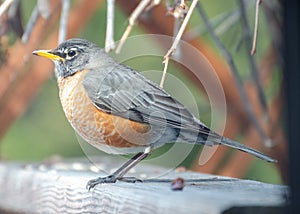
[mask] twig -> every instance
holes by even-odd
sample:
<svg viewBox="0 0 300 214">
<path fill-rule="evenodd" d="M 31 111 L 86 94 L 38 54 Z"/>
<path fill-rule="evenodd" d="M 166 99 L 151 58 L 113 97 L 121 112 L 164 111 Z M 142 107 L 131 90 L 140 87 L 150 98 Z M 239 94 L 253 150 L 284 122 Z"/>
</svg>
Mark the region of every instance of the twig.
<svg viewBox="0 0 300 214">
<path fill-rule="evenodd" d="M 66 40 L 67 30 L 67 25 L 68 17 L 70 6 L 70 0 L 62 0 L 62 4 L 61 15 L 60 22 L 59 33 L 58 42 L 59 44 L 64 41 Z"/>
<path fill-rule="evenodd" d="M 45 19 L 47 19 L 49 18 L 51 13 L 50 10 L 49 1 L 47 0 L 38 0 L 37 3 L 37 4 L 34 8 L 31 15 L 26 27 L 25 31 L 21 39 L 22 43 L 27 43 L 31 34 L 32 31 L 40 15 Z"/>
<path fill-rule="evenodd" d="M 11 29 L 17 36 L 21 38 L 24 32 L 23 25 L 22 26 L 21 8 L 21 0 L 14 0 L 14 1 L 9 8 L 7 14 L 7 21 L 6 19 L 7 24 L 11 27 Z"/>
<path fill-rule="evenodd" d="M 174 53 L 179 43 L 184 31 L 191 16 L 193 11 L 197 4 L 198 0 L 193 0 L 189 9 L 178 32 L 177 36 L 175 38 L 171 47 L 168 51 L 166 55 L 164 57 L 164 62 L 163 60 L 164 66 L 164 68 L 160 84 L 160 87 L 163 88 L 163 86 L 165 79 L 166 74 L 169 61 L 170 58 Z"/>
<path fill-rule="evenodd" d="M 152 0 L 141 0 L 141 1 L 135 9 L 130 16 L 129 20 L 129 24 L 126 29 L 122 36 L 116 50 L 117 55 L 119 52 L 120 54 L 121 49 L 125 42 L 132 29 L 133 26 L 135 25 L 136 21 L 140 15 L 144 10 L 150 2 Z"/>
<path fill-rule="evenodd" d="M 166 57 L 163 63 L 164 63 L 164 68 L 161 79 L 160 86 L 162 89 L 163 87 L 163 86 L 166 76 L 168 66 L 169 62 L 169 56 L 167 59 Z"/>
<path fill-rule="evenodd" d="M 36 23 L 38 19 L 39 15 L 39 10 L 37 5 L 36 5 L 33 10 L 29 20 L 27 24 L 26 28 L 21 40 L 23 43 L 27 43 L 28 41 L 34 26 L 35 26 Z"/>
<path fill-rule="evenodd" d="M 188 6 L 186 4 L 186 0 L 175 0 L 175 3 L 172 5 L 167 1 L 166 5 L 167 9 L 167 15 L 171 15 L 175 18 L 178 19 L 176 18 L 184 19 L 184 18 L 186 15 L 188 10 Z"/>
<path fill-rule="evenodd" d="M 215 17 L 210 20 L 212 26 L 215 30 L 216 34 L 219 36 L 226 32 L 229 29 L 235 24 L 239 21 L 240 16 L 240 12 L 239 8 L 236 7 L 230 11 L 227 11 L 219 14 Z M 207 28 L 203 25 L 199 25 L 185 33 L 184 38 L 185 42 L 186 41 L 192 40 L 207 32 Z M 254 2 L 252 1 L 247 1 L 245 2 L 246 8 L 248 8 L 252 6 Z"/>
<path fill-rule="evenodd" d="M 174 28 L 173 35 L 174 39 L 175 37 L 178 33 L 180 28 L 181 23 L 181 19 L 179 18 L 175 18 L 174 21 Z M 174 57 L 179 59 L 181 55 L 180 52 L 180 44 L 179 44 L 176 51 L 174 51 Z"/>
<path fill-rule="evenodd" d="M 239 21 L 241 14 L 241 12 L 238 7 L 237 9 L 232 11 L 232 13 L 227 17 L 229 18 L 225 18 L 223 22 L 216 28 L 216 33 L 217 35 L 221 35 L 225 32 L 232 26 Z M 244 3 L 246 8 L 252 7 L 254 3 L 253 1 L 245 1 Z"/>
<path fill-rule="evenodd" d="M 259 5 L 261 4 L 262 0 L 257 0 L 256 3 L 256 7 L 255 22 L 254 31 L 253 40 L 251 52 L 251 55 L 254 55 L 256 53 L 256 49 L 257 37 L 258 29 L 259 13 Z"/>
<path fill-rule="evenodd" d="M 114 35 L 114 14 L 115 0 L 107 0 L 107 20 L 106 31 L 105 48 L 105 52 L 109 52 L 115 48 Z"/>
<path fill-rule="evenodd" d="M 261 105 L 266 116 L 267 114 L 267 103 L 265 95 L 263 91 L 263 89 L 260 78 L 259 73 L 254 57 L 253 58 L 247 50 L 247 54 L 250 64 L 252 77 L 254 81 L 256 86 L 259 99 Z M 240 5 L 241 17 L 243 23 L 245 34 L 246 44 L 248 51 L 251 47 L 250 40 L 251 40 L 250 33 L 250 29 L 248 20 L 246 16 L 246 12 L 244 0 L 238 0 L 240 1 Z"/>
<path fill-rule="evenodd" d="M 250 120 L 258 132 L 264 143 L 269 143 L 270 141 L 265 132 L 262 128 L 255 115 L 252 108 L 249 100 L 247 96 L 240 76 L 239 75 L 237 68 L 235 64 L 232 56 L 228 50 L 225 47 L 218 36 L 217 36 L 208 19 L 207 16 L 204 11 L 200 2 L 199 2 L 197 6 L 197 9 L 203 21 L 203 22 L 207 28 L 209 33 L 210 33 L 212 38 L 221 52 L 221 53 L 227 62 L 230 67 L 234 77 L 235 83 L 238 88 L 238 91 L 245 109 L 247 113 Z"/>
<path fill-rule="evenodd" d="M 174 19 L 173 38 L 175 38 L 179 31 L 182 21 L 185 17 L 187 13 L 188 9 L 188 7 L 186 4 L 186 0 L 175 0 L 173 5 L 170 4 L 168 0 L 166 3 L 167 11 L 167 15 L 171 15 L 175 18 Z M 179 58 L 180 56 L 180 45 L 178 45 L 177 49 L 178 50 L 174 52 L 174 56 L 175 58 Z M 174 43 L 174 40 L 173 41 Z"/>
<path fill-rule="evenodd" d="M 37 3 L 39 13 L 44 19 L 48 19 L 49 18 L 51 13 L 50 8 L 49 1 L 47 0 L 38 0 Z"/>
<path fill-rule="evenodd" d="M 15 0 L 6 0 L 1 4 L 0 9 L 0 18 L 3 14 L 9 7 L 13 2 Z"/>
<path fill-rule="evenodd" d="M 154 7 L 160 4 L 161 0 L 152 0 L 150 4 L 145 10 L 145 11 L 149 11 L 150 10 Z"/>
<path fill-rule="evenodd" d="M 227 11 L 222 13 L 215 17 L 211 19 L 211 23 L 213 28 L 216 28 L 216 34 L 219 35 L 223 33 L 223 25 L 225 25 L 228 27 L 224 27 L 227 29 L 231 27 L 233 23 L 234 23 L 238 20 L 239 14 L 238 16 L 239 10 L 235 9 L 233 10 L 235 11 Z M 206 27 L 202 25 L 199 25 L 195 27 L 186 32 L 184 36 L 183 37 L 185 41 L 189 41 L 194 39 L 197 38 L 208 31 Z M 219 30 L 218 32 L 217 28 L 218 26 L 222 26 L 222 30 Z"/>
</svg>

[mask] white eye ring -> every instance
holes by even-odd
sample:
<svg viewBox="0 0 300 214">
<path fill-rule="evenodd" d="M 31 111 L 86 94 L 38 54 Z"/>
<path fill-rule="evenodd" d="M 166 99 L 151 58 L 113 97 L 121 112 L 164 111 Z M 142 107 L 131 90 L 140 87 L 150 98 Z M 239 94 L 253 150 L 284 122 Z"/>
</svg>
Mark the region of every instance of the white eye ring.
<svg viewBox="0 0 300 214">
<path fill-rule="evenodd" d="M 76 51 L 72 50 L 69 50 L 67 54 L 69 57 L 74 57 L 76 55 Z"/>
<path fill-rule="evenodd" d="M 65 50 L 66 58 L 69 59 L 70 59 L 77 55 L 77 49 L 76 48 L 73 48 Z"/>
</svg>

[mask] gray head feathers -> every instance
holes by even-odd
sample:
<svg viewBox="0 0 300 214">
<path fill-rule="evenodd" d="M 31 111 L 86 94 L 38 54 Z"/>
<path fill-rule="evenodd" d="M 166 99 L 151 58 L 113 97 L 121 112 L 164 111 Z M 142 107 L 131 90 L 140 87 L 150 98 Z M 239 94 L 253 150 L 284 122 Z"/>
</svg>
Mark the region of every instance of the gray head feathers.
<svg viewBox="0 0 300 214">
<path fill-rule="evenodd" d="M 100 48 L 95 44 L 87 40 L 83 39 L 75 38 L 76 39 L 71 39 L 61 43 L 58 47 L 51 51 L 54 54 L 60 56 L 63 60 L 54 61 L 56 68 L 56 77 L 67 77 L 72 75 L 80 71 L 87 69 L 92 69 L 96 67 L 99 67 L 108 63 L 115 63 L 115 61 L 110 57 Z"/>
</svg>

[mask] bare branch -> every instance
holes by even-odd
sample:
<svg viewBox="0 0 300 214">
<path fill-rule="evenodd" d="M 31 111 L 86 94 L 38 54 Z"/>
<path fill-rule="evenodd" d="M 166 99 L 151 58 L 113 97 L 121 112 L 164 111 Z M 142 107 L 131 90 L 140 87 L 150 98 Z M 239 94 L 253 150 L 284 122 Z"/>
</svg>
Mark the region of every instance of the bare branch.
<svg viewBox="0 0 300 214">
<path fill-rule="evenodd" d="M 161 0 L 152 0 L 150 4 L 145 10 L 145 11 L 149 11 L 150 10 L 154 7 L 160 4 Z"/>
<path fill-rule="evenodd" d="M 21 39 L 22 43 L 27 43 L 31 34 L 32 31 L 40 15 L 45 19 L 47 19 L 49 18 L 51 13 L 50 10 L 49 1 L 47 0 L 38 0 L 37 3 L 37 5 L 35 6 L 29 19 L 24 33 Z"/>
<path fill-rule="evenodd" d="M 225 11 L 225 12 L 219 14 L 213 18 L 209 19 L 212 26 L 215 30 L 216 34 L 219 36 L 223 34 L 228 31 L 231 27 L 239 21 L 241 14 L 240 9 L 237 7 L 229 11 Z M 184 40 L 192 40 L 207 32 L 207 28 L 202 25 L 198 25 L 200 26 L 197 26 L 185 33 L 184 38 Z M 245 1 L 244 3 L 247 9 L 253 6 L 254 2 L 252 1 Z"/>
<path fill-rule="evenodd" d="M 130 16 L 129 20 L 129 24 L 126 29 L 122 36 L 116 50 L 117 55 L 119 52 L 120 54 L 121 49 L 125 42 L 131 31 L 133 26 L 135 25 L 136 21 L 141 14 L 150 2 L 152 0 L 141 0 L 141 1 L 137 7 L 135 9 Z"/>
<path fill-rule="evenodd" d="M 247 56 L 250 63 L 251 68 L 251 72 L 252 78 L 255 83 L 259 99 L 261 105 L 266 116 L 268 115 L 267 112 L 267 103 L 266 99 L 261 82 L 257 65 L 253 56 L 251 56 L 252 52 L 251 50 L 251 54 L 247 51 Z M 241 19 L 243 23 L 244 31 L 246 39 L 246 46 L 248 51 L 251 47 L 250 39 L 251 40 L 250 32 L 250 28 L 248 20 L 246 14 L 246 10 L 244 0 L 239 0 L 240 2 Z"/>
<path fill-rule="evenodd" d="M 238 22 L 241 16 L 241 12 L 238 7 L 236 9 L 232 11 L 232 12 L 228 18 L 225 18 L 223 22 L 217 26 L 219 27 L 216 28 L 216 34 L 220 36 L 221 35 L 226 32 L 227 32 L 228 29 Z M 253 1 L 245 1 L 244 3 L 246 8 L 252 7 L 254 3 Z"/>
<path fill-rule="evenodd" d="M 187 14 L 188 8 L 186 4 L 186 0 L 177 0 L 174 5 L 170 5 L 168 1 L 167 4 L 167 15 L 172 15 L 176 19 L 180 18 L 181 19 L 185 18 L 186 14 Z"/>
<path fill-rule="evenodd" d="M 115 0 L 107 0 L 107 20 L 106 31 L 105 48 L 105 52 L 109 52 L 115 48 L 114 35 L 114 14 Z"/>
<path fill-rule="evenodd" d="M 169 56 L 167 59 L 166 57 L 163 63 L 164 63 L 164 69 L 162 75 L 161 82 L 160 83 L 160 87 L 163 88 L 163 86 L 166 76 L 168 66 L 169 62 Z"/>
<path fill-rule="evenodd" d="M 165 3 L 167 4 L 167 15 L 171 15 L 174 17 L 174 21 L 173 36 L 175 38 L 179 31 L 182 21 L 185 17 L 187 13 L 188 9 L 188 7 L 186 4 L 186 0 L 179 0 L 175 1 L 174 5 L 170 5 L 170 3 L 169 2 Z M 176 51 L 174 51 L 174 56 L 175 58 L 179 58 L 180 56 L 180 45 L 178 45 Z M 174 40 L 173 41 L 174 43 Z"/>
<path fill-rule="evenodd" d="M 184 31 L 191 16 L 193 11 L 197 4 L 198 0 L 193 0 L 189 9 L 177 34 L 170 49 L 169 49 L 167 53 L 164 57 L 164 68 L 161 81 L 160 83 L 160 87 L 163 88 L 163 86 L 165 79 L 166 74 L 169 60 L 170 58 L 174 53 L 179 43 Z"/>
<path fill-rule="evenodd" d="M 264 143 L 265 144 L 269 144 L 270 140 L 261 126 L 256 117 L 253 111 L 252 107 L 244 89 L 242 81 L 235 64 L 232 56 L 228 50 L 225 47 L 218 36 L 216 34 L 209 21 L 205 12 L 202 7 L 201 3 L 199 2 L 197 6 L 197 9 L 200 15 L 212 38 L 221 52 L 221 53 L 227 62 L 230 67 L 234 77 L 235 83 L 238 88 L 238 91 L 245 109 L 251 122 L 254 126 L 258 132 Z"/>
<path fill-rule="evenodd" d="M 24 32 L 23 26 L 22 24 L 21 7 L 21 0 L 14 0 L 14 1 L 9 8 L 7 12 L 7 19 L 5 24 L 3 25 L 9 25 L 11 29 L 17 36 L 21 38 Z"/>
<path fill-rule="evenodd" d="M 66 40 L 67 32 L 67 25 L 68 17 L 70 6 L 70 0 L 62 0 L 62 6 L 61 13 L 60 24 L 59 31 L 58 44 Z"/>
<path fill-rule="evenodd" d="M 174 26 L 173 37 L 175 38 L 178 33 L 182 22 L 180 21 L 182 21 L 181 18 L 175 18 L 174 21 Z M 174 57 L 176 58 L 180 58 L 181 54 L 180 53 L 180 45 L 179 43 L 176 49 L 176 51 L 174 51 Z"/>
<path fill-rule="evenodd" d="M 236 23 L 238 21 L 239 15 L 239 10 L 235 8 L 233 11 L 227 11 L 220 14 L 210 20 L 211 22 L 212 27 L 216 29 L 216 33 L 217 35 L 221 35 L 224 31 L 232 26 L 232 24 Z M 207 32 L 207 28 L 201 24 L 191 29 L 186 32 L 183 38 L 188 41 L 192 40 L 199 37 Z M 218 27 L 222 28 L 219 30 L 216 28 Z M 226 28 L 225 29 L 225 30 L 222 29 Z"/>
<path fill-rule="evenodd" d="M 28 41 L 34 26 L 35 26 L 36 23 L 38 19 L 39 15 L 39 11 L 38 6 L 35 6 L 33 10 L 29 20 L 27 24 L 26 28 L 21 40 L 22 40 L 23 43 L 27 43 Z"/>
<path fill-rule="evenodd" d="M 47 0 L 38 0 L 37 3 L 39 13 L 44 19 L 48 19 L 49 18 L 51 13 L 50 8 L 49 1 Z"/>
<path fill-rule="evenodd" d="M 253 40 L 251 52 L 251 55 L 254 55 L 256 53 L 256 49 L 257 37 L 258 29 L 259 13 L 259 5 L 261 4 L 262 0 L 257 0 L 256 3 L 256 7 L 255 22 L 254 31 Z"/>
<path fill-rule="evenodd" d="M 13 2 L 15 0 L 6 0 L 1 4 L 0 9 L 0 18 L 3 14 L 9 7 Z"/>
</svg>

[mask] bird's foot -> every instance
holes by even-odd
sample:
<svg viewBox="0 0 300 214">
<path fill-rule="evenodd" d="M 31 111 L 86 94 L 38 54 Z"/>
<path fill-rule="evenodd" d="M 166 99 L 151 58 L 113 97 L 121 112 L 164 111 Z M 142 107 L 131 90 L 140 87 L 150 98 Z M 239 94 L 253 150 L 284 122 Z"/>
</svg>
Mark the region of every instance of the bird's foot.
<svg viewBox="0 0 300 214">
<path fill-rule="evenodd" d="M 112 175 L 110 175 L 106 177 L 99 177 L 95 179 L 89 180 L 86 186 L 86 189 L 89 190 L 93 189 L 96 185 L 104 183 L 115 183 L 117 180 L 116 176 Z"/>
<path fill-rule="evenodd" d="M 93 179 L 87 182 L 86 189 L 90 191 L 92 189 L 97 185 L 99 184 L 106 183 L 114 183 L 118 180 L 130 183 L 141 182 L 142 182 L 142 180 L 134 177 L 121 177 L 119 178 L 113 175 L 110 175 L 106 177 L 99 177 L 95 179 Z"/>
</svg>

